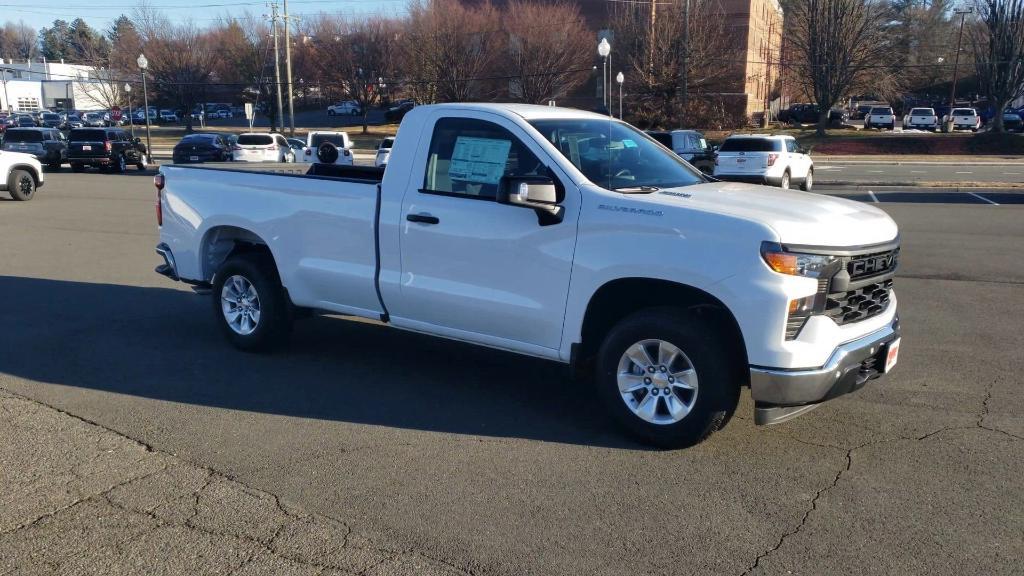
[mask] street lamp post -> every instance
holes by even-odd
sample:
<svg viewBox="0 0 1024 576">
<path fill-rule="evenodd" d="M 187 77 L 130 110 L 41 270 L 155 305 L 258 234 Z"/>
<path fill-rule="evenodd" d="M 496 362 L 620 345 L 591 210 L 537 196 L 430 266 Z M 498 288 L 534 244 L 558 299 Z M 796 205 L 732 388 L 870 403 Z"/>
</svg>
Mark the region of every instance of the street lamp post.
<svg viewBox="0 0 1024 576">
<path fill-rule="evenodd" d="M 948 118 L 952 119 L 952 110 L 955 106 L 955 97 L 958 72 L 958 67 L 962 42 L 965 15 L 973 13 L 973 7 L 964 10 L 956 10 L 953 16 L 959 15 L 961 19 L 959 30 L 957 49 L 954 62 L 954 67 L 950 99 L 950 110 Z"/>
<path fill-rule="evenodd" d="M 127 95 L 128 105 L 128 119 L 130 126 L 130 132 L 133 139 L 134 139 L 134 121 L 132 113 L 131 96 L 131 86 L 129 83 L 125 83 L 124 89 Z"/>
<path fill-rule="evenodd" d="M 608 92 L 608 59 L 611 49 L 610 43 L 608 42 L 607 38 L 602 38 L 598 46 L 598 54 L 603 58 L 602 81 L 602 105 L 607 108 L 609 105 Z"/>
<path fill-rule="evenodd" d="M 150 123 L 150 118 L 148 104 L 148 94 L 146 82 L 146 71 L 148 67 L 148 61 L 144 55 L 140 54 L 137 60 L 137 64 L 141 70 L 143 83 L 144 109 L 144 113 L 146 129 L 146 136 L 147 140 L 146 147 L 147 161 L 152 162 L 151 134 Z"/>
<path fill-rule="evenodd" d="M 619 87 L 619 120 L 623 119 L 623 92 L 624 74 L 620 71 L 616 77 L 616 81 Z"/>
</svg>

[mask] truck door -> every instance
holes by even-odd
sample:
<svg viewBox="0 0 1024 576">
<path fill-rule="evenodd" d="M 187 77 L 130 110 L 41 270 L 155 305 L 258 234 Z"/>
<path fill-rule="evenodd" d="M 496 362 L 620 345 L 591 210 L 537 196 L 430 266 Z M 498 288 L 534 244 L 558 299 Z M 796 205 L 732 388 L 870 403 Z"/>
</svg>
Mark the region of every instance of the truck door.
<svg viewBox="0 0 1024 576">
<path fill-rule="evenodd" d="M 417 151 L 416 166 L 403 197 L 400 222 L 401 277 L 399 302 L 387 303 L 394 322 L 467 340 L 516 349 L 540 347 L 554 351 L 559 347 L 574 250 L 579 203 L 578 192 L 564 174 L 549 172 L 550 158 L 524 130 L 510 122 L 486 113 L 475 113 L 473 117 L 444 117 L 442 111 L 424 127 L 431 132 L 429 145 Z M 560 223 L 541 225 L 534 210 L 495 202 L 499 181 L 505 176 L 536 176 L 553 174 L 559 184 L 569 186 L 563 204 L 566 213 Z"/>
</svg>

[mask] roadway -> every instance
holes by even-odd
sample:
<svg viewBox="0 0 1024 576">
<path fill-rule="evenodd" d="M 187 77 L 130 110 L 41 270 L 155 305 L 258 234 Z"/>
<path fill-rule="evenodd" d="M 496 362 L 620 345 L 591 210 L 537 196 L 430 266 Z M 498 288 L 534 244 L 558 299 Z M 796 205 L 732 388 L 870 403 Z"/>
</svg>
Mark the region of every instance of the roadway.
<svg viewBox="0 0 1024 576">
<path fill-rule="evenodd" d="M 945 182 L 986 183 L 1007 183 L 1024 184 L 1024 161 L 987 162 L 983 161 L 968 161 L 963 163 L 916 161 L 882 161 L 830 160 L 815 161 L 815 171 L 816 181 L 821 184 L 838 182 L 861 183 L 894 183 Z"/>
<path fill-rule="evenodd" d="M 267 492 L 291 506 L 345 520 L 362 533 L 378 535 L 395 549 L 420 549 L 464 574 L 831 574 L 1016 574 L 1023 554 L 1024 396 L 1020 392 L 1020 322 L 1024 315 L 1023 206 L 880 203 L 902 226 L 903 252 L 897 285 L 904 334 L 900 365 L 891 376 L 783 425 L 758 429 L 751 421 L 752 403 L 745 392 L 734 421 L 707 442 L 686 451 L 659 452 L 631 443 L 612 429 L 585 384 L 570 381 L 559 365 L 333 317 L 319 317 L 299 322 L 290 349 L 274 356 L 255 356 L 231 350 L 217 332 L 207 299 L 152 272 L 158 260 L 150 173 L 52 175 L 31 203 L 0 202 L 0 388 L 35 399 Z"/>
</svg>

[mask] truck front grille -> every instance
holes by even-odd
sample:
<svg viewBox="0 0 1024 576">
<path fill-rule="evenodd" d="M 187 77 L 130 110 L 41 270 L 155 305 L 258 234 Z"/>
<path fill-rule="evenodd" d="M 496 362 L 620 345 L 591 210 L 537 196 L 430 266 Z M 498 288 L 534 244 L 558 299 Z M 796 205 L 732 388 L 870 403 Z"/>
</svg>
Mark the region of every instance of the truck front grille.
<svg viewBox="0 0 1024 576">
<path fill-rule="evenodd" d="M 867 319 L 883 313 L 889 305 L 893 281 L 891 278 L 886 280 L 866 285 L 851 291 L 828 294 L 825 311 L 825 315 L 831 318 L 839 325 Z"/>
</svg>

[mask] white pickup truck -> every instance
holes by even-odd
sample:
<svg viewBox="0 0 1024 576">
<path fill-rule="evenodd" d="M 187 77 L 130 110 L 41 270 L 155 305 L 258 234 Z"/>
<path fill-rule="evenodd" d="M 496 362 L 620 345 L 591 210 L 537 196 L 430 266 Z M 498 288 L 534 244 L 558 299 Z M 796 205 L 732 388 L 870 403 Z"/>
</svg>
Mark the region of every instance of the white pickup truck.
<svg viewBox="0 0 1024 576">
<path fill-rule="evenodd" d="M 313 163 L 308 174 L 271 174 L 165 164 L 155 179 L 162 263 L 156 271 L 211 294 L 217 322 L 229 341 L 243 350 L 267 350 L 285 341 L 297 312 L 311 310 L 374 319 L 391 326 L 571 364 L 592 377 L 593 389 L 624 428 L 643 441 L 665 447 L 687 446 L 702 440 L 730 419 L 743 387 L 750 387 L 760 425 L 786 420 L 891 370 L 897 358 L 900 334 L 893 283 L 900 243 L 897 226 L 884 212 L 870 205 L 800 192 L 712 180 L 630 125 L 598 114 L 544 106 L 489 104 L 446 104 L 416 107 L 405 116 L 386 170 Z"/>
</svg>

